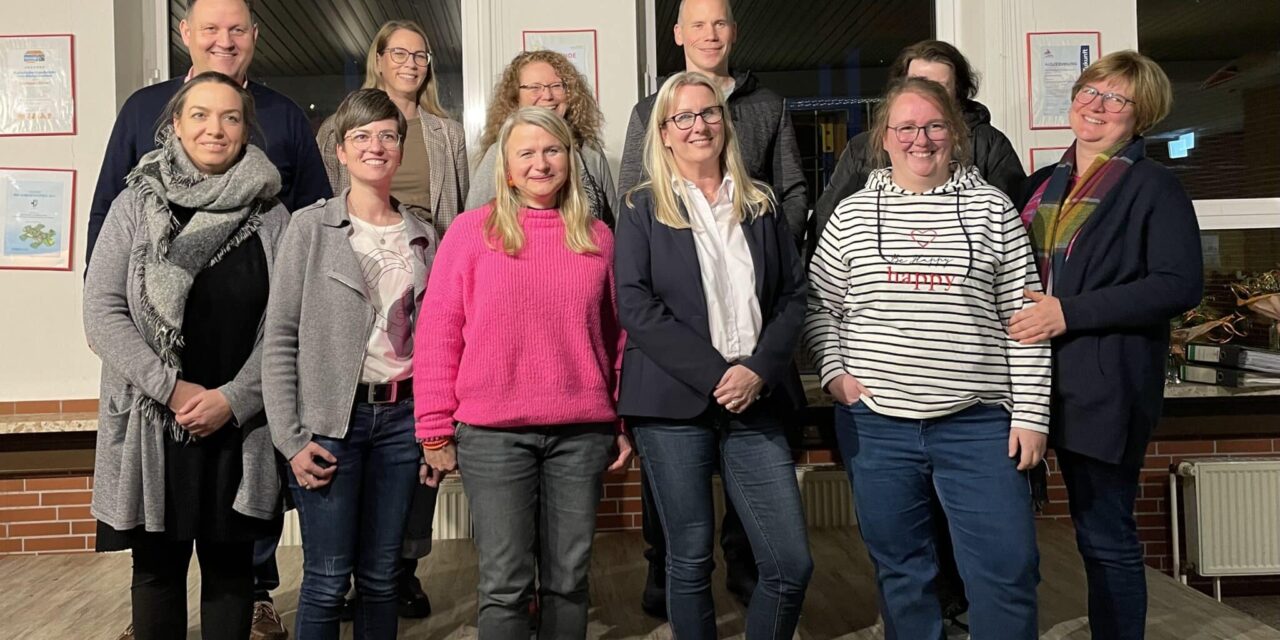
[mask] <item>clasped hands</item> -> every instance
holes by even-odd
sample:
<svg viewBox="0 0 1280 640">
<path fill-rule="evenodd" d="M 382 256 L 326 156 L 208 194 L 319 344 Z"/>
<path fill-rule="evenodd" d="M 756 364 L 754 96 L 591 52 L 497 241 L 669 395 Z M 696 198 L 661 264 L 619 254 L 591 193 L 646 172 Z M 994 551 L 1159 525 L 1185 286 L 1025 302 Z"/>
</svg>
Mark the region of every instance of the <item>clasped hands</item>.
<svg viewBox="0 0 1280 640">
<path fill-rule="evenodd" d="M 728 368 L 713 391 L 713 395 L 717 403 L 733 413 L 742 413 L 752 405 L 760 396 L 764 383 L 760 376 L 744 365 L 736 364 Z"/>
<path fill-rule="evenodd" d="M 179 425 L 195 437 L 207 437 L 226 425 L 234 416 L 225 395 L 217 389 L 206 389 L 201 385 L 178 379 L 168 401 L 168 407 L 172 410 Z"/>
</svg>

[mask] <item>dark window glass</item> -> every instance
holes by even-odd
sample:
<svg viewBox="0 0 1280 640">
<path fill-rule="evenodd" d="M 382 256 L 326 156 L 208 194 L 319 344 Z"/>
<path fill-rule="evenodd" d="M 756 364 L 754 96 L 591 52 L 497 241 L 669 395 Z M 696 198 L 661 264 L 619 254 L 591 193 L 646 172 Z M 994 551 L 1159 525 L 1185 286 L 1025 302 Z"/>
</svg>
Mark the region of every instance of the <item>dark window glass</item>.
<svg viewBox="0 0 1280 640">
<path fill-rule="evenodd" d="M 810 207 L 817 200 L 849 138 L 866 129 L 873 106 L 885 87 L 888 67 L 904 47 L 935 36 L 935 10 L 933 0 L 906 0 L 858 2 L 847 0 L 735 2 L 734 18 L 740 28 L 730 56 L 733 71 L 751 71 L 762 85 L 785 97 L 792 116 L 807 183 Z M 657 0 L 655 14 L 658 72 L 661 77 L 684 69 L 683 50 L 674 43 L 671 26 L 677 22 L 679 0 Z"/>
<path fill-rule="evenodd" d="M 269 0 L 254 2 L 254 17 L 260 31 L 250 71 L 250 78 L 287 95 L 307 113 L 315 130 L 348 93 L 361 87 L 364 80 L 368 47 L 383 23 L 394 18 L 415 20 L 427 33 L 442 106 L 457 120 L 462 120 L 462 92 L 461 0 L 389 0 L 350 2 L 316 2 L 312 0 Z M 188 0 L 170 0 L 170 77 L 186 76 L 192 59 L 182 41 L 179 25 L 185 15 Z"/>
<path fill-rule="evenodd" d="M 1193 199 L 1216 199 L 1280 197 L 1280 2 L 1244 0 L 1137 0 L 1139 49 L 1159 63 L 1173 82 L 1174 106 L 1171 115 L 1147 134 L 1147 154 L 1173 169 Z"/>
<path fill-rule="evenodd" d="M 1237 295 L 1232 289 L 1232 285 L 1271 270 L 1280 269 L 1280 229 L 1222 230 L 1202 231 L 1201 240 L 1204 262 L 1205 285 L 1204 304 L 1215 317 L 1238 310 L 1245 318 L 1235 325 L 1247 335 L 1232 339 L 1234 343 L 1264 347 L 1268 347 L 1271 320 L 1244 307 L 1237 307 Z"/>
</svg>

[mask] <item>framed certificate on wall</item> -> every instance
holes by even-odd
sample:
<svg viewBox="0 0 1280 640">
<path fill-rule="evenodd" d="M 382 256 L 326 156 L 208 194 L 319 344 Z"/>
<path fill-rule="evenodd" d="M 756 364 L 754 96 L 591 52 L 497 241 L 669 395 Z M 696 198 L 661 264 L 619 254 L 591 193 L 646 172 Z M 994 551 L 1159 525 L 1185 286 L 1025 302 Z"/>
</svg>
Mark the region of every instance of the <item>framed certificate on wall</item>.
<svg viewBox="0 0 1280 640">
<path fill-rule="evenodd" d="M 77 134 L 75 88 L 74 36 L 69 34 L 50 35 L 0 35 L 0 136 L 38 136 L 73 135 Z"/>
<path fill-rule="evenodd" d="M 1083 32 L 1032 32 L 1027 34 L 1027 57 L 1029 125 L 1032 130 L 1069 128 L 1068 113 L 1073 98 L 1071 89 L 1081 73 L 1100 55 L 1100 31 Z"/>
<path fill-rule="evenodd" d="M 0 269 L 29 270 L 71 271 L 73 262 L 76 171 L 70 169 L 0 168 Z"/>
<path fill-rule="evenodd" d="M 599 80 L 597 58 L 597 33 L 595 29 L 581 29 L 577 30 L 527 30 L 522 32 L 524 51 L 543 50 L 550 50 L 563 54 L 587 80 L 591 84 L 595 98 L 599 101 Z"/>
</svg>

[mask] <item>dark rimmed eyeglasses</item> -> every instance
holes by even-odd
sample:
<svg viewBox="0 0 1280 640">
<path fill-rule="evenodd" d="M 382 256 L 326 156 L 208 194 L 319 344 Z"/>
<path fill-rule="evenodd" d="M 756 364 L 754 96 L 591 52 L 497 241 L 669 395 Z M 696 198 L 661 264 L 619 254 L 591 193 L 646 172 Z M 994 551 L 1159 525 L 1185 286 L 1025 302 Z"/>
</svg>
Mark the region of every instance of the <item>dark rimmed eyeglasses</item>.
<svg viewBox="0 0 1280 640">
<path fill-rule="evenodd" d="M 888 126 L 887 128 L 894 131 L 896 139 L 902 144 L 914 143 L 922 131 L 927 139 L 936 142 L 946 141 L 950 134 L 950 127 L 944 122 L 932 122 L 921 126 L 914 125 Z"/>
<path fill-rule="evenodd" d="M 699 112 L 680 112 L 664 120 L 664 122 L 672 122 L 679 130 L 689 130 L 694 126 L 696 119 L 700 117 L 706 125 L 716 124 L 722 121 L 723 117 L 723 107 L 719 106 L 711 106 Z"/>
<path fill-rule="evenodd" d="M 1093 103 L 1097 98 L 1101 97 L 1104 110 L 1111 113 L 1119 113 L 1129 104 L 1138 104 L 1134 100 L 1113 92 L 1103 93 L 1091 86 L 1084 86 L 1076 94 L 1074 98 L 1075 102 L 1082 105 L 1088 105 Z"/>
<path fill-rule="evenodd" d="M 379 53 L 389 55 L 392 61 L 397 64 L 403 64 L 411 57 L 417 65 L 425 67 L 428 66 L 431 59 L 431 53 L 426 51 L 420 51 L 414 52 L 398 47 L 382 49 Z"/>
</svg>

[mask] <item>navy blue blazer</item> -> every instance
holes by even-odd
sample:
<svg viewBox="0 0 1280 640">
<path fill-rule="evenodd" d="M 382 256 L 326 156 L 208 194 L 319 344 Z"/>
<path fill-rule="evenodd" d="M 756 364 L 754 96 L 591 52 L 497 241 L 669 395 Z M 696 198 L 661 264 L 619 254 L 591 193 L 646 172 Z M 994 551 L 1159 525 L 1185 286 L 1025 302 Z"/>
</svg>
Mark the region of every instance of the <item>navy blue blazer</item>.
<svg viewBox="0 0 1280 640">
<path fill-rule="evenodd" d="M 615 264 L 619 317 L 628 337 L 622 367 L 618 413 L 625 416 L 681 420 L 695 418 L 716 404 L 712 393 L 730 365 L 712 344 L 695 242 L 691 229 L 675 229 L 656 221 L 652 193 L 648 187 L 634 191 L 618 219 L 615 234 Z M 764 379 L 764 392 L 773 405 L 791 409 L 804 407 L 805 397 L 793 359 L 803 325 L 807 290 L 801 262 L 787 224 L 774 212 L 742 223 L 755 268 L 757 293 L 763 322 L 755 353 L 740 362 Z"/>
<path fill-rule="evenodd" d="M 1165 373 L 1170 335 L 1169 320 L 1200 303 L 1204 284 L 1199 229 L 1193 205 L 1175 175 L 1157 162 L 1139 158 L 1081 228 L 1071 255 L 1058 275 L 1053 294 L 1060 299 L 1067 331 L 1052 341 L 1053 365 L 1050 441 L 1053 446 L 1115 464 L 1140 464 L 1162 409 Z M 1019 211 L 1054 170 L 1048 166 L 1033 174 L 1026 182 L 1018 204 Z"/>
<path fill-rule="evenodd" d="M 251 133 L 251 141 L 263 150 L 281 175 L 282 187 L 278 197 L 290 212 L 333 196 L 311 126 L 302 110 L 285 95 L 251 80 L 247 88 L 254 97 L 256 118 L 261 131 Z M 162 109 L 186 82 L 185 75 L 137 90 L 126 100 L 117 117 L 107 146 L 90 208 L 86 255 L 86 265 L 90 259 L 99 233 L 113 201 L 125 188 L 125 178 L 143 156 L 156 148 L 155 138 Z"/>
</svg>

